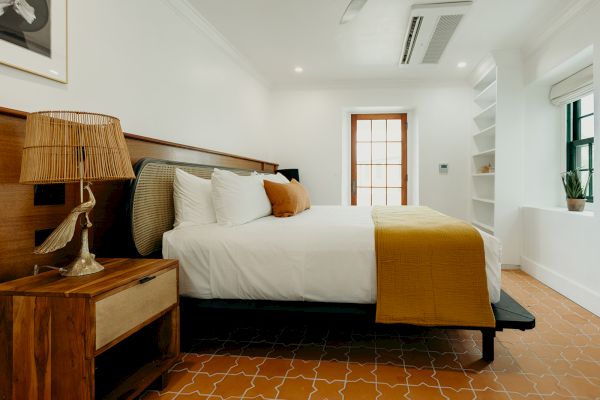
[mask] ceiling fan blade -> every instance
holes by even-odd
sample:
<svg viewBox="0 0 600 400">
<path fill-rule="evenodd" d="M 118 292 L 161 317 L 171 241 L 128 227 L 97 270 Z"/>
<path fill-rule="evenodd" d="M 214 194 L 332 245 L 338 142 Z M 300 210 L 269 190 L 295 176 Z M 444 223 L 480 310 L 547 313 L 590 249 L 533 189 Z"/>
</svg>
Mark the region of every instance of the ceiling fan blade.
<svg viewBox="0 0 600 400">
<path fill-rule="evenodd" d="M 351 0 L 346 9 L 340 21 L 340 24 L 344 24 L 350 21 L 356 17 L 363 7 L 368 0 Z"/>
</svg>

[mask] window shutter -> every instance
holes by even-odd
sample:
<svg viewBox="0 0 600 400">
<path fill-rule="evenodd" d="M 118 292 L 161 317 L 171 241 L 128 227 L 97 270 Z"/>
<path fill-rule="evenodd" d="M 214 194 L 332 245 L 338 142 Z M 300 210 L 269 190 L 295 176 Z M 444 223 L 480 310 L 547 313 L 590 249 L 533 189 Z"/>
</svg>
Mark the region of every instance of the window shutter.
<svg viewBox="0 0 600 400">
<path fill-rule="evenodd" d="M 550 92 L 550 100 L 555 105 L 563 105 L 578 100 L 588 94 L 593 92 L 593 65 L 590 65 L 552 86 Z"/>
</svg>

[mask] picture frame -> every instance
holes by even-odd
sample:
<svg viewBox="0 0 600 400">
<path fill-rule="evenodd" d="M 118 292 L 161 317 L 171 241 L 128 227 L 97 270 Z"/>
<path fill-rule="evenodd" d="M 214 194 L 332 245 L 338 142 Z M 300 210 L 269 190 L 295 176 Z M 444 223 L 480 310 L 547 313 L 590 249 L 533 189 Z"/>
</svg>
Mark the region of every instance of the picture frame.
<svg viewBox="0 0 600 400">
<path fill-rule="evenodd" d="M 67 5 L 67 0 L 0 0 L 0 63 L 30 73 L 63 83 L 68 83 Z"/>
</svg>

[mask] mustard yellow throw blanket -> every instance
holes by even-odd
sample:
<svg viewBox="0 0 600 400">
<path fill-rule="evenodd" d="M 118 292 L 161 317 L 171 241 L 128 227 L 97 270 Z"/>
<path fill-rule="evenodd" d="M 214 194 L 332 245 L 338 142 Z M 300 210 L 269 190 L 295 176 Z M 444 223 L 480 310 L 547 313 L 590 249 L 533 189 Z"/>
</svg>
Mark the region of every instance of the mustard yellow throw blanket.
<svg viewBox="0 0 600 400">
<path fill-rule="evenodd" d="M 488 296 L 483 241 L 479 233 L 471 226 L 465 222 L 445 215 L 426 207 L 405 206 L 393 207 L 373 207 L 372 216 L 375 227 L 375 240 L 377 264 L 377 300 L 376 321 L 382 323 L 400 323 L 427 326 L 495 327 L 495 321 Z"/>
</svg>

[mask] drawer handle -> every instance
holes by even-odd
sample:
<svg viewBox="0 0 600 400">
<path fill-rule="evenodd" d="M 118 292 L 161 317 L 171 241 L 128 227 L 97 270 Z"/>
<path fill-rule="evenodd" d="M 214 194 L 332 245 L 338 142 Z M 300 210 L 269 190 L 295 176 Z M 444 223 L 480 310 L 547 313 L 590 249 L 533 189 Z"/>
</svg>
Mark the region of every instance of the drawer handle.
<svg viewBox="0 0 600 400">
<path fill-rule="evenodd" d="M 142 284 L 146 283 L 156 278 L 156 276 L 147 276 L 140 279 L 139 278 L 139 283 Z"/>
</svg>

